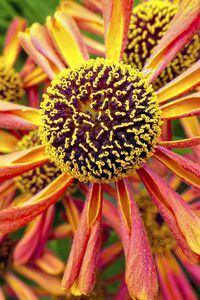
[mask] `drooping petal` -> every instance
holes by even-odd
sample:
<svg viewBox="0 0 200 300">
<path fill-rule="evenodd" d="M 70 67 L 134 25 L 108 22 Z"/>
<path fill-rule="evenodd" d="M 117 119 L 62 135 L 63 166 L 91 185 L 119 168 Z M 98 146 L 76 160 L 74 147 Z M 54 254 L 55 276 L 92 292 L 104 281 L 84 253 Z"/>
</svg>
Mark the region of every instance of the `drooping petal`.
<svg viewBox="0 0 200 300">
<path fill-rule="evenodd" d="M 7 153 L 17 151 L 17 144 L 19 140 L 13 135 L 5 131 L 1 130 L 0 131 L 0 152 L 3 153 Z"/>
<path fill-rule="evenodd" d="M 4 43 L 3 52 L 3 56 L 6 66 L 11 67 L 13 66 L 16 60 L 20 50 L 20 46 L 18 38 L 18 34 L 20 31 L 24 31 L 26 26 L 26 20 L 20 17 L 15 17 L 11 23 L 6 34 L 6 38 Z"/>
<path fill-rule="evenodd" d="M 74 20 L 70 18 L 63 12 L 57 11 L 53 17 L 47 17 L 47 27 L 52 38 L 57 47 L 57 49 L 60 53 L 69 67 L 74 67 L 82 63 L 89 58 L 87 51 L 86 46 L 83 40 L 80 32 Z M 62 42 L 65 41 L 65 43 Z"/>
<path fill-rule="evenodd" d="M 94 183 L 90 185 L 88 193 L 81 216 L 79 226 L 75 235 L 72 247 L 62 282 L 63 288 L 67 290 L 71 289 L 72 294 L 76 295 L 87 294 L 92 292 L 95 283 L 97 262 L 98 261 L 99 251 L 101 243 L 100 233 L 101 231 L 101 219 L 102 201 L 102 197 L 101 184 Z"/>
<path fill-rule="evenodd" d="M 125 274 L 125 280 L 128 287 L 129 292 L 132 298 L 143 299 L 152 299 L 156 296 L 157 290 L 157 278 L 155 266 L 152 255 L 150 247 L 145 231 L 140 215 L 139 210 L 133 198 L 131 190 L 127 179 L 122 179 L 124 180 L 120 180 L 116 183 L 117 187 L 118 199 L 119 212 L 121 224 L 121 236 L 125 254 L 126 267 Z"/>
<path fill-rule="evenodd" d="M 44 146 L 36 146 L 36 147 L 9 154 L 1 155 L 0 158 L 0 182 L 1 182 L 21 174 L 25 172 L 33 169 L 43 164 L 48 161 L 48 157 L 45 153 L 44 148 Z"/>
<path fill-rule="evenodd" d="M 150 169 L 145 165 L 141 169 L 137 171 L 141 178 L 145 186 L 156 206 L 157 206 L 166 222 L 170 228 L 179 245 L 182 250 L 191 260 L 195 261 L 199 261 L 199 257 L 200 249 L 200 219 L 190 207 L 170 186 L 168 186 L 162 178 L 158 176 Z"/>
<path fill-rule="evenodd" d="M 28 267 L 24 265 L 15 265 L 14 268 L 16 271 L 24 276 L 29 279 L 32 280 L 52 295 L 59 296 L 64 295 L 65 292 L 61 289 L 60 281 L 58 278 L 49 275 L 44 272 L 40 271 L 40 270 L 33 267 Z"/>
<path fill-rule="evenodd" d="M 167 84 L 157 91 L 158 103 L 162 104 L 175 97 L 177 98 L 178 96 L 183 94 L 190 90 L 199 84 L 200 84 L 200 60 L 199 60 L 184 72 L 180 75 Z M 193 99 L 193 95 L 189 95 L 191 96 L 189 98 Z M 191 102 L 194 100 L 190 100 Z"/>
<path fill-rule="evenodd" d="M 157 146 L 154 156 L 171 170 L 176 174 L 179 176 L 186 182 L 190 185 L 194 186 L 196 188 L 200 189 L 200 168 L 199 164 L 193 162 L 188 159 L 169 150 L 163 147 L 159 146 Z"/>
<path fill-rule="evenodd" d="M 96 14 L 88 9 L 84 6 L 79 4 L 79 3 L 71 1 L 61 1 L 59 8 L 60 11 L 64 11 L 67 15 L 75 20 L 78 25 L 79 28 L 87 31 L 91 33 L 103 36 L 104 30 L 104 26 L 102 17 L 99 16 L 101 15 Z"/>
<path fill-rule="evenodd" d="M 190 0 L 181 0 L 178 11 L 171 22 L 169 27 L 167 31 L 159 43 L 155 48 L 152 54 L 146 64 L 143 70 L 151 68 L 152 69 L 152 73 L 149 79 L 150 83 L 158 76 L 171 60 L 175 57 L 177 53 L 187 42 L 193 35 L 200 26 L 200 0 L 195 0 L 191 2 Z"/>
<path fill-rule="evenodd" d="M 24 75 L 23 82 L 23 87 L 26 89 L 35 85 L 37 85 L 42 82 L 46 82 L 44 81 L 47 80 L 48 77 L 46 73 L 45 74 L 41 67 L 35 67 L 34 70 L 25 76 Z"/>
<path fill-rule="evenodd" d="M 108 199 L 103 199 L 103 206 L 102 213 L 104 218 L 105 218 L 104 222 L 108 225 L 115 230 L 115 231 L 120 237 L 121 233 L 121 228 L 119 219 L 118 215 L 118 211 L 114 204 L 107 200 Z"/>
<path fill-rule="evenodd" d="M 57 202 L 60 197 L 65 191 L 68 186 L 73 182 L 73 178 L 65 174 L 61 175 L 49 185 L 44 189 L 24 203 L 18 206 L 9 208 L 4 210 L 0 211 L 0 233 L 8 233 L 13 231 L 23 226 L 27 223 L 31 221 L 46 210 L 49 207 L 56 202 Z"/>
<path fill-rule="evenodd" d="M 102 0 L 103 6 L 104 28 L 105 41 L 106 47 L 106 57 L 113 60 L 117 62 L 121 59 L 123 52 L 126 46 L 127 38 L 129 27 L 129 22 L 132 10 L 133 0 Z"/>
<path fill-rule="evenodd" d="M 4 278 L 14 292 L 17 296 L 18 299 L 21 300 L 27 299 L 34 300 L 38 300 L 37 296 L 35 294 L 31 288 L 20 279 L 13 274 L 9 272 L 8 271 L 5 275 L 4 273 Z"/>
<path fill-rule="evenodd" d="M 87 47 L 88 52 L 95 55 L 103 57 L 105 56 L 105 46 L 102 44 L 98 42 L 93 39 L 86 36 L 83 36 L 84 41 Z"/>
<path fill-rule="evenodd" d="M 80 218 L 80 213 L 74 202 L 72 197 L 66 196 L 64 200 L 64 204 L 67 217 L 72 230 L 75 235 L 76 232 L 79 224 Z"/>
<path fill-rule="evenodd" d="M 41 125 L 41 119 L 38 108 L 36 109 L 29 107 L 17 104 L 11 103 L 1 100 L 0 101 L 0 127 L 3 128 L 11 129 L 28 130 L 34 129 Z"/>
<path fill-rule="evenodd" d="M 179 99 L 168 103 L 161 106 L 162 116 L 161 114 L 162 119 L 179 119 L 185 117 L 193 116 L 196 115 L 200 115 L 200 92 L 196 93 L 194 93 L 188 96 L 183 97 Z"/>
<path fill-rule="evenodd" d="M 84 5 L 84 6 L 95 12 L 100 13 L 101 13 L 103 9 L 103 5 L 102 1 L 96 0 L 84 0 L 82 1 Z"/>
<path fill-rule="evenodd" d="M 168 149 L 177 148 L 184 148 L 191 147 L 195 146 L 200 145 L 200 136 L 196 136 L 198 137 L 194 137 L 186 139 L 177 140 L 163 141 L 159 141 L 158 144 L 159 145 Z"/>
</svg>

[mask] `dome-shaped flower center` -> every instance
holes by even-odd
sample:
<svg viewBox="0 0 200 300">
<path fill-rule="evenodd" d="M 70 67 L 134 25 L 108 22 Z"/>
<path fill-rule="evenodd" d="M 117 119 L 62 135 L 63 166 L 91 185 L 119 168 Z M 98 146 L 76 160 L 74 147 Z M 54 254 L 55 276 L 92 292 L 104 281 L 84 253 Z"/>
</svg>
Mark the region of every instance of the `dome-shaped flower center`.
<svg viewBox="0 0 200 300">
<path fill-rule="evenodd" d="M 0 277 L 5 272 L 10 262 L 12 254 L 14 242 L 8 238 L 6 238 L 2 243 L 1 241 L 0 248 Z"/>
<path fill-rule="evenodd" d="M 141 166 L 141 163 L 151 156 L 160 133 L 160 111 L 157 103 L 157 99 L 151 85 L 148 85 L 147 81 L 143 73 L 133 69 L 129 66 L 121 63 L 114 63 L 108 60 L 102 59 L 91 59 L 75 69 L 64 69 L 51 84 L 44 96 L 44 102 L 41 104 L 43 125 L 40 129 L 39 134 L 42 141 L 51 159 L 60 167 L 63 172 L 67 172 L 81 181 L 100 182 L 110 182 L 128 175 Z"/>
<path fill-rule="evenodd" d="M 43 189 L 61 174 L 61 172 L 59 168 L 53 163 L 52 162 L 48 162 L 48 163 L 27 172 L 15 178 L 17 186 L 21 189 L 22 192 L 28 193 L 32 195 L 36 195 L 35 194 Z M 32 147 L 41 145 L 40 139 L 39 139 L 37 130 L 32 131 L 23 137 L 18 144 L 19 151 L 20 150 L 24 150 L 29 148 Z"/>
<path fill-rule="evenodd" d="M 12 102 L 18 102 L 21 98 L 23 96 L 24 92 L 21 80 L 19 75 L 11 68 L 9 68 L 4 64 L 3 59 L 0 59 L 0 100 L 2 100 Z"/>
<path fill-rule="evenodd" d="M 127 47 L 125 51 L 123 59 L 125 63 L 130 64 L 134 68 L 141 70 L 147 60 L 150 56 L 154 48 L 162 37 L 163 37 L 169 26 L 171 21 L 179 8 L 175 5 L 168 1 L 160 1 L 154 0 L 152 1 L 146 2 L 139 5 L 134 8 L 131 18 Z M 167 66 L 166 68 L 156 80 L 153 84 L 155 91 L 179 75 L 194 63 L 200 58 L 200 32 L 199 34 L 194 35 L 192 39 L 176 56 Z"/>
<path fill-rule="evenodd" d="M 144 192 L 140 192 L 142 193 L 138 195 L 135 198 L 138 205 L 143 222 L 150 242 L 153 253 L 164 253 L 168 252 L 174 248 L 176 244 L 176 243 L 168 226 L 162 217 L 157 208 L 153 203 L 149 196 L 149 195 Z"/>
</svg>

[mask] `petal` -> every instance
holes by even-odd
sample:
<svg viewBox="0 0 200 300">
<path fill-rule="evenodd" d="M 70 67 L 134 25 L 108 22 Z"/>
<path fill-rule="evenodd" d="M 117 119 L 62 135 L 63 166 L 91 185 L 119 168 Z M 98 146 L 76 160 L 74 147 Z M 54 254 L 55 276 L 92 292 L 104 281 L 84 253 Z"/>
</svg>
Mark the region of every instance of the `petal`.
<svg viewBox="0 0 200 300">
<path fill-rule="evenodd" d="M 48 76 L 47 75 L 42 69 L 43 68 L 37 67 L 35 68 L 34 69 L 34 70 L 25 76 L 24 75 L 23 82 L 23 86 L 25 89 L 29 87 L 31 87 L 47 80 Z"/>
<path fill-rule="evenodd" d="M 80 213 L 72 197 L 68 197 L 66 196 L 64 200 L 64 204 L 67 217 L 68 220 L 71 228 L 74 234 L 76 233 L 79 224 L 80 218 Z"/>
<path fill-rule="evenodd" d="M 199 164 L 193 162 L 184 157 L 173 152 L 165 148 L 158 146 L 157 147 L 154 156 L 171 170 L 176 174 L 181 177 L 184 181 L 198 189 L 200 188 L 200 168 Z"/>
<path fill-rule="evenodd" d="M 79 3 L 71 1 L 61 1 L 59 8 L 59 10 L 65 12 L 67 15 L 75 20 L 77 24 L 80 29 L 85 30 L 91 33 L 103 36 L 104 31 L 104 27 L 103 20 L 98 14 L 96 14 L 88 9 L 84 6 L 79 4 Z"/>
<path fill-rule="evenodd" d="M 11 23 L 6 34 L 6 37 L 3 50 L 3 56 L 5 63 L 8 67 L 12 67 L 14 64 L 16 60 L 20 50 L 20 46 L 18 38 L 18 34 L 20 31 L 24 31 L 26 26 L 26 22 L 25 19 L 19 17 L 15 17 Z"/>
<path fill-rule="evenodd" d="M 19 265 L 15 265 L 14 268 L 17 272 L 23 275 L 24 277 L 32 280 L 48 292 L 52 295 L 57 295 L 55 296 L 64 295 L 64 291 L 61 289 L 60 280 L 57 278 L 49 275 L 33 267 L 28 266 L 30 267 Z"/>
<path fill-rule="evenodd" d="M 100 13 L 102 12 L 103 8 L 103 6 L 102 1 L 96 0 L 84 0 L 82 1 L 84 5 L 84 6 L 95 12 Z"/>
<path fill-rule="evenodd" d="M 63 12 L 57 11 L 53 17 L 47 17 L 47 27 L 52 38 L 58 50 L 61 54 L 67 64 L 71 67 L 75 67 L 89 58 L 86 47 L 82 38 L 82 36 L 74 20 L 70 18 Z M 65 43 L 62 43 L 64 39 Z"/>
<path fill-rule="evenodd" d="M 45 250 L 43 254 L 33 262 L 37 266 L 46 273 L 50 275 L 57 275 L 64 271 L 64 263 L 56 256 L 48 250 Z"/>
<path fill-rule="evenodd" d="M 94 183 L 90 185 L 88 193 L 81 216 L 79 226 L 75 235 L 72 247 L 62 282 L 63 289 L 71 289 L 71 292 L 75 295 L 87 294 L 93 291 L 95 280 L 95 274 L 101 241 L 100 235 L 101 231 L 101 219 L 102 197 L 101 184 Z"/>
<path fill-rule="evenodd" d="M 121 235 L 125 253 L 126 268 L 125 273 L 125 278 L 128 288 L 131 297 L 139 299 L 152 299 L 156 296 L 157 290 L 157 278 L 155 266 L 152 255 L 150 247 L 145 231 L 140 215 L 139 210 L 133 198 L 131 189 L 127 180 L 128 179 L 119 180 L 116 184 L 117 186 L 118 200 L 119 212 L 121 224 Z"/>
<path fill-rule="evenodd" d="M 152 73 L 149 79 L 150 83 L 156 78 L 157 78 L 162 71 L 167 65 L 176 55 L 179 50 L 185 45 L 195 32 L 200 26 L 200 4 L 199 0 L 195 0 L 191 2 L 191 0 L 181 0 L 178 11 L 171 22 L 169 27 L 167 31 L 157 46 L 155 47 L 153 52 L 146 64 L 144 69 L 152 68 Z"/>
<path fill-rule="evenodd" d="M 4 274 L 4 277 L 6 281 L 17 296 L 18 299 L 21 300 L 27 299 L 32 300 L 38 300 L 37 296 L 35 294 L 32 289 L 21 280 L 14 275 L 14 274 L 6 272 L 8 273 Z"/>
<path fill-rule="evenodd" d="M 198 136 L 200 132 L 200 126 L 199 122 L 198 117 L 191 117 L 187 118 L 184 118 L 180 119 L 180 121 L 183 127 L 185 132 L 188 137 Z M 194 151 L 195 155 L 200 162 L 200 146 L 193 148 L 193 153 Z"/>
<path fill-rule="evenodd" d="M 57 226 L 53 231 L 51 237 L 53 239 L 62 239 L 67 237 L 71 235 L 72 234 L 72 230 L 70 225 L 68 224 L 64 224 Z"/>
<path fill-rule="evenodd" d="M 41 118 L 38 109 L 35 109 L 30 107 L 17 104 L 11 103 L 1 100 L 0 101 L 0 126 L 5 128 L 27 130 L 34 129 L 41 125 Z"/>
<path fill-rule="evenodd" d="M 0 209 L 4 208 L 2 207 L 4 206 L 1 206 L 3 202 L 4 197 L 6 197 L 13 193 L 14 191 L 15 193 L 16 187 L 15 182 L 14 182 L 11 180 L 7 180 L 7 181 L 1 184 L 0 187 L 0 197 L 2 200 L 1 200 L 0 205 Z"/>
<path fill-rule="evenodd" d="M 54 207 L 52 206 L 45 213 L 40 216 L 39 216 L 27 226 L 26 230 L 21 238 L 15 247 L 14 254 L 13 252 L 13 257 L 15 261 L 20 264 L 25 264 L 32 260 L 34 260 L 39 257 L 40 257 L 43 252 L 44 252 L 44 248 L 46 244 L 47 239 L 48 240 L 54 217 Z"/>
<path fill-rule="evenodd" d="M 99 266 L 102 270 L 103 269 L 107 267 L 113 263 L 118 256 L 122 254 L 123 250 L 123 248 L 121 242 L 117 242 L 107 247 L 103 250 L 101 251 L 99 261 Z"/>
<path fill-rule="evenodd" d="M 17 144 L 19 140 L 13 135 L 5 131 L 1 130 L 0 131 L 0 152 L 2 153 L 6 153 L 13 152 L 17 150 Z"/>
<path fill-rule="evenodd" d="M 93 54 L 99 56 L 105 57 L 105 46 L 102 44 L 86 36 L 83 36 L 84 41 L 87 47 L 88 52 L 91 54 Z"/>
<path fill-rule="evenodd" d="M 173 80 L 167 84 L 157 91 L 158 102 L 161 104 L 173 98 L 185 93 L 193 88 L 199 84 L 200 72 L 200 60 L 199 60 L 184 72 Z"/>
<path fill-rule="evenodd" d="M 35 62 L 37 64 L 41 67 L 51 80 L 55 77 L 57 73 L 55 72 L 54 67 L 54 66 L 52 67 L 50 63 L 46 57 L 42 55 L 39 51 L 36 50 L 31 40 L 30 34 L 30 30 L 27 29 L 25 33 L 20 32 L 19 37 L 20 44 L 27 53 Z"/>
<path fill-rule="evenodd" d="M 167 103 L 161 106 L 162 116 L 161 114 L 162 119 L 178 119 L 184 117 L 192 116 L 196 115 L 200 115 L 200 92 L 196 93 L 194 93 L 188 96 L 186 96 L 177 100 Z"/>
<path fill-rule="evenodd" d="M 104 222 L 109 226 L 114 229 L 119 236 L 121 235 L 121 227 L 118 215 L 118 211 L 114 204 L 107 200 L 108 199 L 103 199 L 103 206 L 102 213 L 104 218 L 105 218 Z"/>
<path fill-rule="evenodd" d="M 104 21 L 105 33 L 106 55 L 107 58 L 117 62 L 121 59 L 124 50 L 126 46 L 127 39 L 129 27 L 129 23 L 132 11 L 133 0 L 103 0 L 103 11 Z"/>
<path fill-rule="evenodd" d="M 73 182 L 73 178 L 66 174 L 61 175 L 49 185 L 44 189 L 40 192 L 24 203 L 18 206 L 9 208 L 4 210 L 0 211 L 0 233 L 8 233 L 13 231 L 23 226 L 35 218 L 46 210 L 53 204 L 57 202 L 60 197 L 65 191 L 68 186 Z"/>
<path fill-rule="evenodd" d="M 5 181 L 5 180 L 16 176 L 24 173 L 25 172 L 35 168 L 43 164 L 48 161 L 48 157 L 45 153 L 44 148 L 44 146 L 36 146 L 36 147 L 9 154 L 3 155 L 0 156 L 0 182 Z"/>
<path fill-rule="evenodd" d="M 6 300 L 4 293 L 2 288 L 0 286 L 0 300 Z"/>
<path fill-rule="evenodd" d="M 186 139 L 178 140 L 163 141 L 159 141 L 158 144 L 159 145 L 168 149 L 177 148 L 184 148 L 196 146 L 200 144 L 200 136 L 195 137 Z"/>
<path fill-rule="evenodd" d="M 141 169 L 137 171 L 141 178 L 145 186 L 156 206 L 157 206 L 166 222 L 170 228 L 179 245 L 182 250 L 191 260 L 195 261 L 199 261 L 199 256 L 194 253 L 200 254 L 200 219 L 190 207 L 170 186 L 168 186 L 162 178 L 158 176 L 150 169 L 145 165 Z"/>
</svg>

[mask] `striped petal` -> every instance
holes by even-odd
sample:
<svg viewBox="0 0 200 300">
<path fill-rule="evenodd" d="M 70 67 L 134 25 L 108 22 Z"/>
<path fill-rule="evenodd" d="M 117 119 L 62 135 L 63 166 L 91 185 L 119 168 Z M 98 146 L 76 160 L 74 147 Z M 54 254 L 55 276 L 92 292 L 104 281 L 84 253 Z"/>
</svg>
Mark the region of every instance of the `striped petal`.
<svg viewBox="0 0 200 300">
<path fill-rule="evenodd" d="M 0 152 L 3 153 L 8 153 L 13 152 L 17 150 L 17 144 L 19 140 L 13 135 L 5 131 L 1 130 L 0 131 Z"/>
<path fill-rule="evenodd" d="M 14 268 L 15 270 L 26 278 L 27 278 L 33 281 L 52 295 L 59 296 L 64 295 L 64 291 L 61 289 L 60 280 L 57 278 L 49 275 L 44 272 L 40 271 L 40 270 L 33 267 L 28 267 L 24 265 L 15 265 Z M 29 300 L 29 298 L 26 299 Z"/>
<path fill-rule="evenodd" d="M 25 130 L 29 130 L 37 128 L 37 126 L 41 125 L 41 118 L 39 112 L 39 110 L 29 107 L 12 103 L 7 102 L 2 100 L 0 100 L 0 126 L 1 128 L 14 129 Z"/>
<path fill-rule="evenodd" d="M 62 282 L 63 288 L 67 290 L 71 288 L 71 293 L 77 296 L 83 294 L 87 294 L 91 293 L 94 287 L 96 278 L 96 274 L 97 260 L 98 259 L 101 242 L 101 219 L 102 201 L 102 197 L 101 184 L 94 183 L 90 185 L 88 193 L 81 216 L 79 226 L 75 235 L 72 247 Z"/>
<path fill-rule="evenodd" d="M 200 84 L 200 60 L 180 75 L 173 80 L 157 91 L 158 103 L 162 104 L 173 98 L 185 93 L 193 88 L 199 84 Z M 190 95 L 191 98 L 194 95 Z"/>
<path fill-rule="evenodd" d="M 87 47 L 88 52 L 91 54 L 92 54 L 103 57 L 105 56 L 105 46 L 102 44 L 86 36 L 83 36 L 84 41 Z"/>
<path fill-rule="evenodd" d="M 59 10 L 64 11 L 67 15 L 75 20 L 78 25 L 79 29 L 85 30 L 91 33 L 103 36 L 104 31 L 104 27 L 103 20 L 98 14 L 96 14 L 88 9 L 84 6 L 76 2 L 70 1 L 66 0 L 68 1 L 61 1 L 59 8 Z"/>
<path fill-rule="evenodd" d="M 107 58 L 117 62 L 121 59 L 124 50 L 126 46 L 127 39 L 129 27 L 129 23 L 132 11 L 133 0 L 102 0 L 103 5 L 104 27 L 105 33 L 106 55 Z"/>
<path fill-rule="evenodd" d="M 57 202 L 60 197 L 65 191 L 69 185 L 73 182 L 73 178 L 65 174 L 61 175 L 49 185 L 39 193 L 34 196 L 24 203 L 15 207 L 13 207 L 0 211 L 0 233 L 8 233 L 13 231 L 23 226 L 31 221 L 46 210 L 53 204 Z"/>
<path fill-rule="evenodd" d="M 171 102 L 165 104 L 161 106 L 162 116 L 161 114 L 162 119 L 179 119 L 185 117 L 193 116 L 196 115 L 200 115 L 200 92 L 189 95 Z"/>
<path fill-rule="evenodd" d="M 101 13 L 103 9 L 103 5 L 102 1 L 96 0 L 84 0 L 82 1 L 84 5 L 84 6 L 97 13 Z"/>
<path fill-rule="evenodd" d="M 47 17 L 47 22 L 46 20 L 48 30 L 52 38 L 54 43 L 57 47 L 57 49 L 64 59 L 67 64 L 71 67 L 75 67 L 89 58 L 86 47 L 83 40 L 80 32 L 74 20 L 70 18 L 63 12 L 57 11 L 53 17 Z M 65 41 L 65 43 L 62 42 Z"/>
<path fill-rule="evenodd" d="M 26 26 L 26 22 L 25 19 L 19 17 L 15 17 L 11 23 L 6 34 L 6 38 L 4 43 L 3 52 L 3 56 L 6 66 L 11 67 L 15 64 L 17 58 L 20 50 L 20 46 L 18 38 L 18 34 L 20 31 L 24 31 Z"/>
<path fill-rule="evenodd" d="M 20 279 L 13 274 L 9 272 L 8 271 L 5 275 L 4 273 L 4 278 L 8 284 L 14 292 L 17 297 L 17 299 L 22 300 L 28 299 L 31 300 L 38 300 L 37 296 L 35 294 L 31 288 Z"/>
<path fill-rule="evenodd" d="M 157 46 L 155 47 L 153 52 L 146 64 L 144 69 L 152 68 L 152 73 L 149 79 L 150 82 L 157 78 L 162 71 L 167 65 L 176 55 L 179 50 L 185 45 L 195 32 L 200 26 L 200 1 L 198 0 L 190 1 L 192 0 L 181 0 L 178 11 L 171 22 L 169 27 L 167 31 Z"/>
<path fill-rule="evenodd" d="M 200 145 L 200 136 L 196 136 L 198 137 L 194 137 L 186 139 L 177 140 L 163 141 L 159 141 L 158 144 L 159 145 L 168 149 L 177 148 L 182 148 L 193 147 L 199 145 Z"/>
<path fill-rule="evenodd" d="M 158 146 L 157 147 L 154 156 L 171 170 L 176 174 L 179 176 L 186 182 L 190 185 L 194 186 L 196 188 L 200 189 L 200 168 L 199 164 L 193 162 L 184 157 L 177 154 L 165 148 Z"/>
<path fill-rule="evenodd" d="M 64 271 L 64 263 L 56 256 L 51 252 L 49 250 L 45 250 L 41 256 L 34 261 L 34 264 L 40 268 L 41 270 L 50 275 L 57 275 Z"/>
<path fill-rule="evenodd" d="M 150 247 L 145 231 L 140 215 L 139 210 L 133 198 L 131 190 L 127 179 L 116 182 L 117 187 L 118 199 L 119 213 L 121 224 L 121 236 L 125 254 L 126 267 L 125 274 L 125 278 L 128 288 L 130 295 L 133 299 L 152 299 L 156 296 L 157 290 L 157 278 L 155 266 L 152 255 Z"/>
<path fill-rule="evenodd" d="M 165 182 L 162 178 L 158 176 L 150 169 L 145 165 L 138 172 L 145 186 L 156 206 L 157 206 L 166 222 L 170 228 L 180 247 L 185 254 L 193 261 L 199 261 L 200 247 L 200 219 L 189 205 L 169 186 Z"/>
<path fill-rule="evenodd" d="M 10 154 L 2 155 L 0 157 L 0 182 L 5 181 L 5 180 L 16 176 L 33 169 L 43 164 L 48 161 L 48 157 L 45 153 L 44 148 L 44 146 L 38 146 L 36 147 L 21 151 Z"/>
</svg>

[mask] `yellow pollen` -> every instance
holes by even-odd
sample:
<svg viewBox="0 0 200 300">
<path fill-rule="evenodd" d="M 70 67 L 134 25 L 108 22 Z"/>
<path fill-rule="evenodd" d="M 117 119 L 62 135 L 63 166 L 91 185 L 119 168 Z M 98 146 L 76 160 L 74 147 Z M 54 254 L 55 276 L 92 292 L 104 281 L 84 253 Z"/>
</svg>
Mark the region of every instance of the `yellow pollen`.
<svg viewBox="0 0 200 300">
<path fill-rule="evenodd" d="M 0 100 L 2 100 L 12 102 L 18 102 L 21 98 L 23 96 L 24 92 L 21 80 L 19 75 L 12 68 L 8 68 L 4 63 L 3 59 L 1 57 L 0 60 Z"/>
<path fill-rule="evenodd" d="M 53 163 L 52 162 L 48 162 L 48 163 L 27 172 L 15 178 L 16 183 L 20 190 L 24 193 L 29 193 L 30 195 L 34 195 L 38 192 L 40 191 L 53 181 L 56 177 L 60 175 L 61 173 L 60 169 Z M 38 136 L 38 132 L 39 131 L 35 130 L 30 132 L 26 135 L 19 141 L 18 146 L 19 150 L 23 150 L 27 149 L 31 147 L 37 146 L 41 144 L 40 140 Z"/>
<path fill-rule="evenodd" d="M 176 243 L 168 226 L 162 217 L 157 208 L 153 203 L 149 196 L 146 192 L 142 192 L 138 195 L 136 195 L 135 199 L 138 205 L 143 222 L 147 233 L 148 238 L 150 242 L 153 253 L 162 253 L 166 253 L 170 251 L 175 247 Z"/>
<path fill-rule="evenodd" d="M 177 5 L 167 1 L 152 0 L 141 4 L 137 6 L 133 9 L 129 30 L 129 34 L 127 46 L 123 59 L 125 63 L 130 64 L 134 68 L 142 69 L 145 63 L 162 37 L 163 37 L 178 9 Z M 185 46 L 167 66 L 165 69 L 153 84 L 154 90 L 158 89 L 179 75 L 197 61 L 200 57 L 200 33 L 194 35 L 190 42 Z"/>
<path fill-rule="evenodd" d="M 41 104 L 41 112 L 43 124 L 39 130 L 39 135 L 42 142 L 46 147 L 46 151 L 51 159 L 62 171 L 70 174 L 81 181 L 88 182 L 111 182 L 133 173 L 136 169 L 140 168 L 141 164 L 149 158 L 153 153 L 160 131 L 161 122 L 160 117 L 160 110 L 158 106 L 156 94 L 153 90 L 151 85 L 148 84 L 144 74 L 122 63 L 114 63 L 106 59 L 100 58 L 87 61 L 74 69 L 64 69 L 51 84 L 47 91 L 43 96 L 44 100 Z"/>
</svg>

